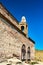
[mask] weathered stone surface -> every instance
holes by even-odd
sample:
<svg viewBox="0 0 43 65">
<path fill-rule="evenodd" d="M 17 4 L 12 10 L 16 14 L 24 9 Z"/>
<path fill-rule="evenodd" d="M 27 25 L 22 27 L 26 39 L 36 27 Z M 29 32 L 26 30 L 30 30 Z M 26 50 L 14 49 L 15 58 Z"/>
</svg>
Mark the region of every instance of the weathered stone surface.
<svg viewBox="0 0 43 65">
<path fill-rule="evenodd" d="M 30 46 L 32 50 L 33 44 L 33 43 L 27 39 L 17 31 L 16 30 L 11 28 L 12 27 L 9 27 L 4 23 L 0 21 L 0 54 L 1 52 L 0 56 L 3 55 L 5 57 L 10 57 L 11 55 L 11 58 L 13 54 L 16 54 L 17 56 L 21 56 L 21 48 L 23 44 L 25 44 L 27 49 L 29 45 Z M 35 54 L 32 52 L 35 52 L 33 50 L 35 49 L 33 49 L 31 52 L 33 53 L 30 55 Z"/>
<path fill-rule="evenodd" d="M 6 58 L 13 57 L 13 54 L 17 56 L 17 58 L 18 56 L 20 60 L 21 58 L 21 49 L 23 44 L 25 44 L 26 48 L 26 53 L 27 53 L 27 48 L 30 47 L 30 58 L 33 59 L 34 59 L 34 55 L 35 51 L 33 42 L 29 40 L 29 39 L 19 32 L 18 32 L 17 28 L 16 30 L 14 26 L 11 25 L 13 24 L 19 28 L 18 25 L 18 23 L 14 21 L 17 21 L 15 20 L 10 16 L 12 15 L 8 15 L 8 13 L 0 4 L 0 12 L 5 18 L 1 17 L 0 15 L 0 58 Z M 9 20 L 11 23 L 12 21 L 12 24 L 8 23 L 8 21 Z M 7 21 L 4 19 L 7 18 L 8 19 Z M 26 58 L 27 58 L 27 54 L 26 54 Z"/>
</svg>

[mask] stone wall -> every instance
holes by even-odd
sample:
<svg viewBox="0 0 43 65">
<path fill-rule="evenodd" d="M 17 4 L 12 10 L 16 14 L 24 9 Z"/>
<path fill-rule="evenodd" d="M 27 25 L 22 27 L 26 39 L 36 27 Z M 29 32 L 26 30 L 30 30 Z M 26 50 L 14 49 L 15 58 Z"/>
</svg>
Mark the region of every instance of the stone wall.
<svg viewBox="0 0 43 65">
<path fill-rule="evenodd" d="M 29 47 L 27 46 L 33 47 L 33 43 L 28 40 L 25 36 L 21 34 L 16 30 L 11 27 L 7 24 L 3 23 L 3 20 L 0 19 L 0 57 L 8 57 L 6 58 L 11 57 L 12 57 L 13 53 L 14 54 L 20 57 L 21 55 L 21 48 L 23 44 L 25 44 L 27 49 Z M 32 51 L 32 53 L 33 53 L 33 52 Z"/>
<path fill-rule="evenodd" d="M 7 27 L 4 23 L 0 23 L 0 54 L 1 52 L 0 57 L 2 53 L 3 55 L 7 56 L 9 55 L 10 57 L 10 55 L 13 56 L 11 54 L 15 53 L 15 54 L 19 55 L 18 52 L 19 51 L 20 51 L 20 49 L 19 49 L 20 47 L 19 48 L 21 41 L 20 43 L 20 40 L 14 35 L 17 33 L 14 33 L 10 32 L 14 30 L 9 30 L 11 29 Z M 16 51 L 17 49 L 18 51 Z M 16 30 L 15 29 L 15 31 L 16 31 Z"/>
<path fill-rule="evenodd" d="M 17 56 L 21 57 L 21 48 L 24 43 L 26 47 L 26 52 L 27 50 L 27 48 L 30 47 L 30 49 L 31 55 L 30 53 L 31 58 L 34 58 L 34 46 L 33 42 L 32 42 L 22 34 L 15 29 L 15 27 L 14 27 L 8 23 L 9 22 L 2 18 L 1 17 L 0 15 L 0 58 L 7 58 L 12 57 L 13 53 L 14 54 Z M 12 17 L 2 6 L 1 4 L 0 7 L 0 13 L 11 22 L 16 26 L 18 27 L 18 24 L 14 18 L 12 18 Z M 32 49 L 33 49 L 33 50 L 32 51 Z"/>
</svg>

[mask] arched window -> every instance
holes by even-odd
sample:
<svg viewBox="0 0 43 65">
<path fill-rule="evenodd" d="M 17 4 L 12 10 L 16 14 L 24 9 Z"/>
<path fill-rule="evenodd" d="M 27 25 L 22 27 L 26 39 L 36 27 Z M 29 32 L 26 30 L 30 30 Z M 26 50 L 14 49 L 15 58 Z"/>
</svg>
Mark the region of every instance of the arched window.
<svg viewBox="0 0 43 65">
<path fill-rule="evenodd" d="M 28 47 L 27 50 L 27 60 L 31 61 L 30 60 L 30 47 Z"/>
<path fill-rule="evenodd" d="M 22 33 L 24 30 L 24 26 L 21 26 Z"/>
<path fill-rule="evenodd" d="M 25 61 L 26 49 L 25 45 L 23 43 L 21 51 L 21 60 L 24 61 Z"/>
</svg>

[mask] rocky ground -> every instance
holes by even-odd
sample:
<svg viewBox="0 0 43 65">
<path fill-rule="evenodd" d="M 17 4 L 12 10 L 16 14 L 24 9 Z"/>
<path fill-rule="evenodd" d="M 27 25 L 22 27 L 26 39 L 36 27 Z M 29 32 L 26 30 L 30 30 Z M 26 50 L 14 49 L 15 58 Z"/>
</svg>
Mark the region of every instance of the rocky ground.
<svg viewBox="0 0 43 65">
<path fill-rule="evenodd" d="M 28 64 L 19 60 L 18 59 L 14 57 L 15 58 L 8 59 L 5 61 L 0 63 L 0 65 L 5 65 L 9 64 L 14 65 L 43 65 L 43 62 L 39 62 L 38 60 L 38 64 L 29 64 L 28 62 Z"/>
</svg>

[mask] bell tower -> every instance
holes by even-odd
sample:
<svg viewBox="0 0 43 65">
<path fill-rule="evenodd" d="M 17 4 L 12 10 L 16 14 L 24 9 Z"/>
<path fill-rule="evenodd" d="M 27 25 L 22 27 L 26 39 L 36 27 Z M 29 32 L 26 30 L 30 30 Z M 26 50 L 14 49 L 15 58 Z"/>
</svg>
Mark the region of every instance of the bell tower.
<svg viewBox="0 0 43 65">
<path fill-rule="evenodd" d="M 27 37 L 28 30 L 27 23 L 26 25 L 26 20 L 25 16 L 22 16 L 21 21 L 19 24 L 19 29 L 26 34 Z"/>
</svg>

